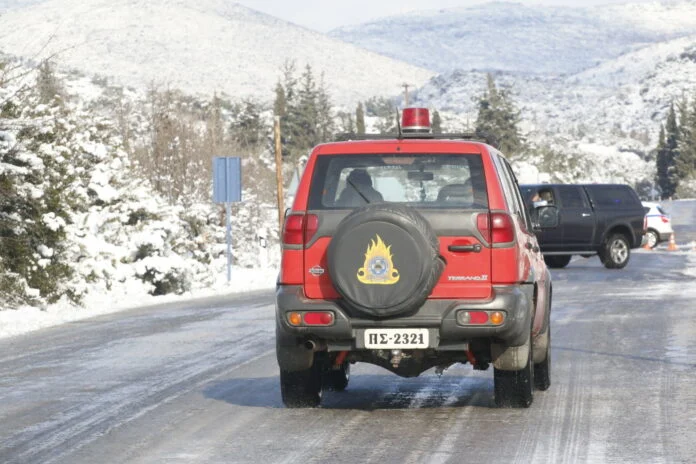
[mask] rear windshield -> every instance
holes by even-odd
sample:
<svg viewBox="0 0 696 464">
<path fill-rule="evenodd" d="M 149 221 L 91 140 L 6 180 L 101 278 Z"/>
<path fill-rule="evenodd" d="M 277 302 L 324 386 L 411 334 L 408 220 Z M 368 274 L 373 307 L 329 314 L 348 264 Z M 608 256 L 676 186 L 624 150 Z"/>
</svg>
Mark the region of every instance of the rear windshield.
<svg viewBox="0 0 696 464">
<path fill-rule="evenodd" d="M 309 210 L 353 208 L 379 202 L 400 203 L 419 208 L 465 209 L 489 207 L 481 155 L 419 154 L 398 155 L 368 154 L 354 155 L 321 155 L 317 159 L 310 189 Z"/>
</svg>

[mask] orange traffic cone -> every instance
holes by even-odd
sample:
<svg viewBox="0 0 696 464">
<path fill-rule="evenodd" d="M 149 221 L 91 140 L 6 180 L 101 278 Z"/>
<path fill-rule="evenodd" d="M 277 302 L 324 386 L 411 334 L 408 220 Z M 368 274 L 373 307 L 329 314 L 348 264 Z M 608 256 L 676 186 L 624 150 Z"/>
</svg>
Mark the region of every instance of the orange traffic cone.
<svg viewBox="0 0 696 464">
<path fill-rule="evenodd" d="M 673 232 L 670 237 L 669 244 L 667 250 L 670 251 L 677 251 L 678 249 L 675 242 L 675 235 Z"/>
<path fill-rule="evenodd" d="M 642 247 L 644 250 L 652 251 L 652 249 L 649 244 L 649 243 L 646 242 Z"/>
</svg>

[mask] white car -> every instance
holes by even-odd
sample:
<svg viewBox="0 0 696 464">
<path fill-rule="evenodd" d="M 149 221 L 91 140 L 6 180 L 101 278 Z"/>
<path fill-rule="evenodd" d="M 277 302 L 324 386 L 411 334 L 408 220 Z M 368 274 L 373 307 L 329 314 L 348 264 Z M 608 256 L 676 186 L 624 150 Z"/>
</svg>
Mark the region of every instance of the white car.
<svg viewBox="0 0 696 464">
<path fill-rule="evenodd" d="M 642 203 L 647 210 L 646 217 L 646 241 L 650 248 L 655 248 L 660 242 L 668 241 L 673 233 L 670 217 L 661 205 L 657 203 L 647 202 Z"/>
</svg>

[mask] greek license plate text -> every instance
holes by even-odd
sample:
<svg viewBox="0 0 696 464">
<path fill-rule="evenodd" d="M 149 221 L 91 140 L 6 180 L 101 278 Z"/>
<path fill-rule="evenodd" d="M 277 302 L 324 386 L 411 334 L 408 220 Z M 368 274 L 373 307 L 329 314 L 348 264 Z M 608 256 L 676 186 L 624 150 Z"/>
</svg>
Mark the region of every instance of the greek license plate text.
<svg viewBox="0 0 696 464">
<path fill-rule="evenodd" d="M 424 349 L 429 347 L 429 333 L 428 329 L 366 329 L 364 336 L 364 342 L 365 348 L 372 349 Z"/>
</svg>

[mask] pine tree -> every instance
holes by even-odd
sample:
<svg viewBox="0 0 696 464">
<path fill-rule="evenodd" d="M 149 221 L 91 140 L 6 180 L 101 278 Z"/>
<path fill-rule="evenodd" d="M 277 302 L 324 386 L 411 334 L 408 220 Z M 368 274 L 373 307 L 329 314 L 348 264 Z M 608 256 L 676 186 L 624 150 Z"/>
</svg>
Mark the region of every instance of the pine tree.
<svg viewBox="0 0 696 464">
<path fill-rule="evenodd" d="M 335 129 L 334 116 L 330 96 L 326 87 L 323 76 L 321 76 L 318 85 L 314 75 L 311 66 L 307 64 L 298 81 L 294 76 L 295 69 L 293 63 L 286 63 L 283 72 L 283 82 L 276 87 L 276 99 L 273 111 L 281 118 L 282 148 L 284 156 L 294 167 L 302 157 L 307 155 L 310 149 L 319 143 L 332 140 Z"/>
<path fill-rule="evenodd" d="M 658 169 L 658 182 L 661 189 L 663 198 L 670 198 L 675 194 L 678 184 L 678 175 L 675 165 L 675 161 L 678 156 L 679 130 L 675 109 L 673 103 L 670 107 L 664 132 L 664 146 L 663 150 L 658 150 L 657 171 Z"/>
<path fill-rule="evenodd" d="M 522 150 L 523 142 L 518 129 L 520 117 L 508 90 L 498 90 L 492 75 L 487 74 L 487 88 L 479 102 L 479 110 L 476 123 L 476 132 L 487 134 L 494 137 L 497 141 L 498 147 L 502 152 L 508 155 L 515 155 Z"/>
<path fill-rule="evenodd" d="M 438 111 L 434 110 L 432 118 L 432 124 L 431 122 L 432 132 L 434 134 L 440 134 L 442 133 L 442 129 L 441 125 L 442 123 L 440 115 Z"/>
<path fill-rule="evenodd" d="M 656 160 L 656 176 L 655 180 L 660 189 L 663 193 L 663 198 L 669 196 L 664 193 L 665 189 L 669 189 L 668 172 L 668 160 L 669 152 L 667 149 L 665 131 L 664 125 L 661 124 L 658 140 Z"/>
<path fill-rule="evenodd" d="M 279 81 L 276 86 L 275 90 L 274 111 L 274 116 L 284 117 L 286 113 L 286 106 L 287 104 L 286 99 L 285 90 L 281 82 Z"/>
<path fill-rule="evenodd" d="M 54 66 L 50 61 L 44 61 L 38 66 L 37 86 L 40 102 L 44 104 L 61 103 L 65 92 L 61 81 L 57 77 L 55 73 Z"/>
<path fill-rule="evenodd" d="M 315 143 L 319 143 L 326 142 L 332 139 L 335 130 L 333 114 L 332 113 L 332 106 L 329 94 L 327 90 L 323 73 L 321 75 L 317 96 L 317 114 L 318 138 Z"/>
<path fill-rule="evenodd" d="M 261 115 L 263 109 L 262 105 L 253 99 L 246 99 L 240 106 L 236 108 L 237 117 L 231 126 L 232 139 L 244 148 L 251 148 L 256 147 L 265 141 L 268 134 L 268 129 L 264 124 Z"/>
<path fill-rule="evenodd" d="M 365 122 L 365 115 L 364 108 L 362 102 L 360 102 L 357 107 L 356 112 L 356 124 L 357 134 L 361 135 L 366 133 Z"/>
<path fill-rule="evenodd" d="M 684 99 L 679 106 L 680 123 L 679 127 L 678 156 L 675 160 L 675 167 L 679 180 L 687 181 L 696 178 L 696 96 L 690 109 L 688 100 Z"/>
</svg>

